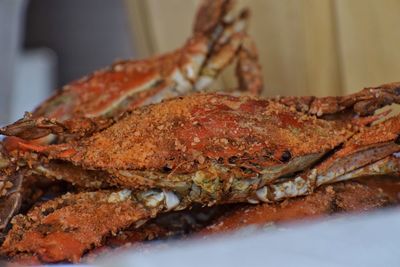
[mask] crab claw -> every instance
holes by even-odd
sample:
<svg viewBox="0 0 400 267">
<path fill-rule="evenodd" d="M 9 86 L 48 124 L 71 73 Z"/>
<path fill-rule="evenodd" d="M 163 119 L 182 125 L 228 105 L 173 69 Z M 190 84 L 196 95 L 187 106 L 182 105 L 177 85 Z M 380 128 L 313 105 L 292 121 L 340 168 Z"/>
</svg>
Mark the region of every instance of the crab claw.
<svg viewBox="0 0 400 267">
<path fill-rule="evenodd" d="M 341 105 L 345 107 L 349 107 L 353 106 L 354 111 L 358 114 L 363 116 L 373 114 L 375 110 L 388 105 L 395 103 L 400 105 L 400 82 L 396 83 L 392 83 L 386 84 L 376 87 L 366 88 L 360 92 L 352 95 L 350 95 L 346 98 L 341 99 Z"/>
<path fill-rule="evenodd" d="M 25 117 L 12 124 L 2 128 L 0 128 L 0 134 L 8 136 L 13 136 L 28 140 L 35 140 L 53 134 L 58 136 L 65 135 L 72 135 L 80 137 L 88 136 L 109 126 L 114 123 L 114 119 L 108 119 L 99 117 L 95 118 L 88 118 L 82 117 L 71 120 L 68 120 L 61 122 L 55 119 L 45 118 L 46 117 L 33 118 L 30 116 L 25 116 Z M 9 142 L 6 139 L 5 143 Z"/>
<path fill-rule="evenodd" d="M 37 144 L 15 137 L 10 137 L 6 145 L 8 151 L 13 152 L 11 151 L 24 152 L 34 152 L 44 154 L 50 157 L 55 157 L 59 159 L 68 159 L 78 152 L 73 148 L 73 144 L 69 143 L 67 144 L 47 145 L 43 145 Z"/>
<path fill-rule="evenodd" d="M 203 0 L 198 10 L 196 15 L 196 19 L 193 26 L 193 32 L 197 34 L 212 33 L 221 21 L 221 16 L 225 20 L 229 19 L 230 16 L 229 11 L 232 9 L 234 2 L 233 0 Z"/>
<path fill-rule="evenodd" d="M 58 123 L 54 119 L 42 118 L 33 119 L 31 115 L 25 115 L 25 117 L 8 126 L 0 128 L 0 134 L 10 136 L 15 136 L 24 139 L 30 139 L 28 140 L 37 139 L 48 135 L 51 133 L 60 133 L 64 131 L 64 127 Z"/>
<path fill-rule="evenodd" d="M 375 122 L 379 120 L 384 118 L 389 115 L 392 111 L 393 110 L 389 109 L 387 110 L 382 112 L 374 115 L 362 117 L 358 117 L 352 120 L 353 123 L 358 126 L 366 126 L 370 125 Z"/>
<path fill-rule="evenodd" d="M 71 147 L 72 146 L 68 144 L 50 145 L 49 146 L 43 145 L 39 145 L 23 141 L 18 142 L 19 150 L 24 151 L 30 151 L 45 154 L 49 156 L 50 157 L 55 157 L 59 159 L 69 159 L 69 158 L 77 153 L 77 151 Z"/>
<path fill-rule="evenodd" d="M 236 73 L 239 85 L 237 89 L 240 91 L 248 93 L 252 95 L 258 96 L 263 89 L 263 83 L 261 69 L 259 62 L 257 49 L 254 42 L 243 29 L 245 29 L 250 15 L 251 14 L 246 8 L 231 25 L 225 28 L 219 39 L 217 40 L 212 52 L 202 69 L 199 77 L 195 84 L 195 90 L 202 90 L 208 87 L 216 78 L 222 70 L 236 58 L 237 58 Z"/>
</svg>

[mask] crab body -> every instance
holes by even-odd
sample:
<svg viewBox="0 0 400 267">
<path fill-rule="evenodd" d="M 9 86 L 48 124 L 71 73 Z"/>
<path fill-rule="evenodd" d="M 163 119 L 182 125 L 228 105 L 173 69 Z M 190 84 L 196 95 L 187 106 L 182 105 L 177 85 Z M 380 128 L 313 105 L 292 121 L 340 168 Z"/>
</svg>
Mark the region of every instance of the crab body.
<svg viewBox="0 0 400 267">
<path fill-rule="evenodd" d="M 45 156 L 45 165 L 37 165 L 32 169 L 40 174 L 67 179 L 84 187 L 105 188 L 113 186 L 130 190 L 158 189 L 171 191 L 178 195 L 177 199 L 188 199 L 182 202 L 196 202 L 207 204 L 246 201 L 254 202 L 279 200 L 287 197 L 307 194 L 313 186 L 344 179 L 343 175 L 390 156 L 399 151 L 397 135 L 400 131 L 399 119 L 395 117 L 373 127 L 361 128 L 341 121 L 320 119 L 294 110 L 274 101 L 217 94 L 196 94 L 166 101 L 160 104 L 147 106 L 133 111 L 110 127 L 90 137 L 64 144 L 45 146 L 19 142 L 20 149 L 35 151 Z M 317 164 L 323 157 L 337 149 L 339 150 L 321 163 Z M 55 160 L 63 160 L 67 165 L 51 162 Z M 301 175 L 287 181 L 285 179 L 298 173 Z"/>
<path fill-rule="evenodd" d="M 22 149 L 31 149 L 49 155 L 49 159 L 57 159 L 67 161 L 88 172 L 101 173 L 108 184 L 129 189 L 138 189 L 159 187 L 175 191 L 196 190 L 207 193 L 215 200 L 229 199 L 243 191 L 247 192 L 251 188 L 256 189 L 281 177 L 304 170 L 317 161 L 327 153 L 347 140 L 354 133 L 344 124 L 323 120 L 294 111 L 278 103 L 266 100 L 215 94 L 197 94 L 167 101 L 157 105 L 151 105 L 134 111 L 110 127 L 90 137 L 75 142 L 51 146 L 43 146 L 20 143 Z"/>
</svg>

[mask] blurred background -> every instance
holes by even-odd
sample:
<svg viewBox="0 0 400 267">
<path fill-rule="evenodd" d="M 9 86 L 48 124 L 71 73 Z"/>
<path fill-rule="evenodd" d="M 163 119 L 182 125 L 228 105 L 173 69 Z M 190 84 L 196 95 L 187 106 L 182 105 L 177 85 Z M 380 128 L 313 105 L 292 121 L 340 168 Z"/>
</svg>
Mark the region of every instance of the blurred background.
<svg viewBox="0 0 400 267">
<path fill-rule="evenodd" d="M 20 118 L 24 111 L 31 110 L 54 90 L 97 69 L 107 66 L 118 59 L 141 58 L 175 49 L 181 46 L 190 35 L 192 22 L 199 0 L 4 0 L 0 1 L 0 125 Z M 253 11 L 249 31 L 255 40 L 259 50 L 266 88 L 264 95 L 328 95 L 349 93 L 365 87 L 400 80 L 400 54 L 397 47 L 400 42 L 400 0 L 239 0 L 239 6 L 247 6 Z M 215 85 L 222 87 L 235 86 L 234 72 L 228 70 Z"/>
</svg>

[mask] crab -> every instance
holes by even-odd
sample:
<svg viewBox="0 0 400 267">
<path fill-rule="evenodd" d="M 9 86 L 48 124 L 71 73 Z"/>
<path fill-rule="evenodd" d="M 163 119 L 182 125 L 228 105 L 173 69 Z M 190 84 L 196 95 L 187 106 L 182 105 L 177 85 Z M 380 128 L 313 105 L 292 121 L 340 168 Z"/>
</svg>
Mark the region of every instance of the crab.
<svg viewBox="0 0 400 267">
<path fill-rule="evenodd" d="M 117 120 L 124 111 L 132 109 L 168 98 L 206 89 L 212 84 L 224 68 L 237 58 L 236 72 L 241 90 L 254 95 L 259 94 L 263 88 L 256 48 L 251 38 L 247 35 L 246 30 L 250 13 L 246 8 L 237 15 L 233 12 L 234 0 L 203 0 L 195 19 L 193 35 L 180 49 L 166 54 L 142 60 L 127 60 L 117 62 L 113 65 L 67 85 L 38 107 L 34 112 L 26 114 L 26 118 L 37 118 L 44 117 L 72 124 L 79 128 L 86 127 L 87 132 L 100 127 L 105 127 Z M 27 121 L 22 118 L 14 134 L 24 138 L 23 125 L 32 130 L 31 125 L 24 125 Z M 29 132 L 30 138 L 42 138 L 50 133 L 43 127 L 35 133 Z"/>
<path fill-rule="evenodd" d="M 12 256 L 21 253 L 35 254 L 44 261 L 78 261 L 85 252 L 94 247 L 101 246 L 106 236 L 133 225 L 138 226 L 164 212 L 188 209 L 195 204 L 210 205 L 246 202 L 254 204 L 265 202 L 272 203 L 286 199 L 309 194 L 322 185 L 369 175 L 399 174 L 399 151 L 400 116 L 395 116 L 380 122 L 375 122 L 387 116 L 387 112 L 373 114 L 376 109 L 392 103 L 400 103 L 400 83 L 368 88 L 350 96 L 318 98 L 289 97 L 266 99 L 210 93 L 189 95 L 172 99 L 127 112 L 115 123 L 85 137 L 86 129 L 82 128 L 81 138 L 53 145 L 36 144 L 14 137 L 16 150 L 9 152 L 18 164 L 18 173 L 39 173 L 55 179 L 63 179 L 88 189 L 78 193 L 70 193 L 36 206 L 27 214 L 14 217 L 13 226 L 1 248 L 2 252 Z M 72 129 L 61 122 L 44 118 L 27 118 L 23 128 L 27 132 L 44 127 L 48 133 L 59 135 L 80 132 L 76 127 Z M 0 130 L 5 136 L 14 134 L 18 124 Z"/>
<path fill-rule="evenodd" d="M 192 36 L 183 47 L 173 52 L 143 60 L 129 60 L 117 62 L 111 66 L 65 86 L 53 96 L 43 103 L 31 113 L 27 113 L 25 117 L 7 129 L 8 133 L 23 138 L 29 137 L 32 143 L 45 144 L 63 142 L 59 135 L 49 135 L 50 131 L 46 129 L 46 121 L 34 120 L 42 127 L 32 127 L 29 123 L 33 119 L 45 117 L 52 122 L 56 120 L 79 130 L 79 134 L 86 136 L 93 132 L 111 125 L 120 119 L 120 115 L 129 110 L 170 97 L 182 95 L 194 91 L 204 90 L 216 79 L 221 71 L 234 60 L 237 59 L 236 72 L 241 90 L 246 93 L 256 95 L 261 91 L 263 86 L 256 48 L 252 40 L 246 33 L 246 27 L 250 13 L 246 10 L 242 10 L 238 15 L 233 11 L 234 0 L 203 0 L 197 13 Z M 9 220 L 18 210 L 21 203 L 21 193 L 24 175 L 12 175 L 7 169 L 12 163 L 9 159 L 9 150 L 14 150 L 15 138 L 6 138 L 0 145 L 0 169 L 4 173 L 0 177 L 0 206 L 5 208 L 0 209 L 0 229 L 5 228 Z M 79 138 L 72 129 L 71 134 L 63 139 L 70 139 Z"/>
</svg>

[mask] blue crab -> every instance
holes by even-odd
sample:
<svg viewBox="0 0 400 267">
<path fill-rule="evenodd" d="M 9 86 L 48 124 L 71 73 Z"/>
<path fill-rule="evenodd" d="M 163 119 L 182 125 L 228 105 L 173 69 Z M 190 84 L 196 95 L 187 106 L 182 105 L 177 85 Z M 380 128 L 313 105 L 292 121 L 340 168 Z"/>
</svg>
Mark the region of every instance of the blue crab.
<svg viewBox="0 0 400 267">
<path fill-rule="evenodd" d="M 193 31 L 193 35 L 181 48 L 169 53 L 142 60 L 127 60 L 117 62 L 111 66 L 93 73 L 79 80 L 66 85 L 53 96 L 44 102 L 31 113 L 27 113 L 25 117 L 6 129 L 8 135 L 29 139 L 31 143 L 44 144 L 61 142 L 65 139 L 73 139 L 105 128 L 119 120 L 121 115 L 126 111 L 151 103 L 155 103 L 167 98 L 186 94 L 192 92 L 204 90 L 215 80 L 223 69 L 237 59 L 236 71 L 241 90 L 251 94 L 258 94 L 263 88 L 256 48 L 253 42 L 246 32 L 249 15 L 248 10 L 243 10 L 236 14 L 233 9 L 235 1 L 227 0 L 204 0 L 201 4 L 196 16 Z M 9 154 L 15 147 L 16 139 L 11 137 L 4 140 L 0 145 L 0 197 L 0 206 L 5 207 L 0 210 L 0 228 L 5 228 L 12 215 L 18 211 L 21 200 L 21 190 L 24 175 L 10 172 L 8 168 L 16 163 L 10 161 Z M 53 134 L 46 128 L 56 121 L 69 126 L 71 135 L 61 137 Z M 89 181 L 82 176 L 82 180 Z"/>
<path fill-rule="evenodd" d="M 194 204 L 209 205 L 244 202 L 255 203 L 267 202 L 271 203 L 298 196 L 310 194 L 321 185 L 356 178 L 366 175 L 399 174 L 399 146 L 400 116 L 389 118 L 381 122 L 375 122 L 388 114 L 372 114 L 381 106 L 399 102 L 400 84 L 388 84 L 374 88 L 367 88 L 358 93 L 342 97 L 312 98 L 283 98 L 263 99 L 208 93 L 175 98 L 161 103 L 147 106 L 128 112 L 118 121 L 108 127 L 88 136 L 53 145 L 34 144 L 21 139 L 17 141 L 17 153 L 10 155 L 21 161 L 30 162 L 24 166 L 27 172 L 39 172 L 52 178 L 63 179 L 88 188 L 86 192 L 68 194 L 40 205 L 25 215 L 15 216 L 13 226 L 2 247 L 2 251 L 11 255 L 22 253 L 33 253 L 48 261 L 78 261 L 84 252 L 95 246 L 100 246 L 106 236 L 132 225 L 141 226 L 143 222 L 164 212 L 187 209 Z M 62 134 L 71 130 L 61 122 L 47 120 L 46 129 L 54 134 Z M 36 120 L 46 120 L 40 117 L 29 122 L 32 127 L 40 127 Z M 7 127 L 0 132 L 8 135 Z"/>
</svg>

